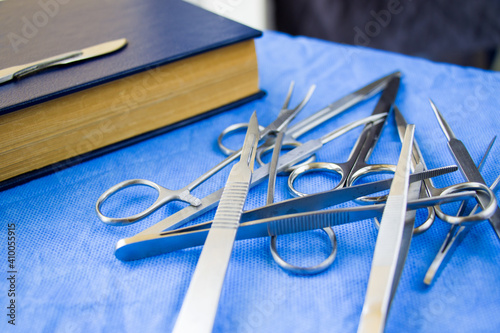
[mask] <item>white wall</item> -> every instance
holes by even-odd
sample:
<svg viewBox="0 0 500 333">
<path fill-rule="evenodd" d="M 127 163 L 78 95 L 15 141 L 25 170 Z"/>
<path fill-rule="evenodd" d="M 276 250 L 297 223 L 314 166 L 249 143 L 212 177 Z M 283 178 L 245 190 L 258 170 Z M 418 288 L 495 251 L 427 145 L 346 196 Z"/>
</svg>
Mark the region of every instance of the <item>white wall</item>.
<svg viewBox="0 0 500 333">
<path fill-rule="evenodd" d="M 257 29 L 262 30 L 273 29 L 272 8 L 272 0 L 183 0 L 194 4 L 225 17 Z"/>
</svg>

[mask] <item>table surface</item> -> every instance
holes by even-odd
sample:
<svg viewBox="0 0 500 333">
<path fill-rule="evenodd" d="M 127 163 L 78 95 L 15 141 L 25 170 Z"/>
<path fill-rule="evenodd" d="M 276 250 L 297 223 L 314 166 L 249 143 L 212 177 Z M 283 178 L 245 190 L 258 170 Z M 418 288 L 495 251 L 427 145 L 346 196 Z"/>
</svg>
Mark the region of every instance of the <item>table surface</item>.
<svg viewBox="0 0 500 333">
<path fill-rule="evenodd" d="M 261 124 L 268 125 L 277 116 L 291 80 L 297 82 L 291 105 L 302 99 L 311 83 L 318 85 L 313 98 L 296 119 L 302 119 L 342 96 L 390 72 L 401 70 L 403 74 L 397 104 L 409 123 L 416 124 L 416 139 L 430 168 L 454 164 L 443 134 L 428 103 L 428 97 L 433 98 L 458 138 L 462 140 L 475 161 L 479 161 L 491 139 L 500 132 L 500 73 L 460 67 L 365 48 L 341 45 L 302 37 L 295 37 L 268 31 L 256 41 L 262 90 L 269 92 L 266 97 L 243 106 L 0 193 L 2 275 L 7 276 L 7 225 L 14 222 L 16 230 L 16 331 L 51 332 L 138 332 L 164 332 L 172 329 L 200 253 L 200 247 L 131 262 L 120 262 L 113 254 L 116 241 L 135 234 L 185 206 L 181 203 L 171 203 L 143 221 L 128 227 L 114 227 L 103 224 L 95 214 L 94 205 L 101 193 L 115 183 L 132 178 L 146 178 L 173 189 L 181 188 L 224 158 L 217 148 L 216 139 L 220 131 L 230 124 L 247 121 L 255 109 Z M 338 241 L 338 255 L 332 267 L 317 276 L 289 276 L 275 264 L 268 249 L 269 239 L 239 241 L 235 244 L 221 297 L 214 332 L 354 332 L 357 328 L 364 299 L 377 232 L 371 220 L 335 227 Z M 413 239 L 406 263 L 387 323 L 387 332 L 462 332 L 467 331 L 494 332 L 500 329 L 499 249 L 500 243 L 488 222 L 476 225 L 458 249 L 442 274 L 430 288 L 422 283 L 424 275 L 449 228 L 447 224 L 438 220 L 428 232 Z M 330 248 L 322 231 L 312 231 L 304 234 L 280 237 L 278 246 L 283 256 L 298 264 L 311 265 L 325 258 Z M 370 162 L 396 163 L 401 146 L 392 114 L 371 157 Z M 300 138 L 302 142 L 317 137 L 353 120 L 369 115 L 378 100 L 373 97 Z M 128 214 L 139 211 L 155 194 L 135 186 L 123 196 L 111 200 L 105 208 L 112 213 Z M 361 129 L 332 141 L 318 153 L 318 161 L 345 161 Z M 481 173 L 490 185 L 500 171 L 498 160 L 500 146 L 497 142 Z M 201 198 L 222 187 L 229 172 L 227 168 L 194 191 Z M 266 183 L 250 190 L 245 210 L 265 204 Z M 465 180 L 459 172 L 434 179 L 436 186 L 441 187 Z M 319 177 L 302 185 L 304 190 L 327 189 L 331 179 Z M 278 177 L 276 201 L 290 198 L 285 186 L 285 177 Z M 8 303 L 6 279 L 2 278 L 0 290 L 3 314 Z M 11 329 L 4 314 L 0 330 Z M 213 211 L 195 220 L 199 222 L 213 217 Z"/>
</svg>

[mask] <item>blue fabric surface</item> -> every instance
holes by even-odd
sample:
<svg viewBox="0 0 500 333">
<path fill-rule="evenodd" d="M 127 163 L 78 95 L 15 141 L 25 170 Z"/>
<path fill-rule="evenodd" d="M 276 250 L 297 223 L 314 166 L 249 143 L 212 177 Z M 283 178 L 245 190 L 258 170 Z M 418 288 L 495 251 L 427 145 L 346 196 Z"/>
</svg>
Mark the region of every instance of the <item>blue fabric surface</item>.
<svg viewBox="0 0 500 333">
<path fill-rule="evenodd" d="M 255 109 L 262 125 L 268 125 L 277 116 L 291 80 L 297 82 L 291 105 L 302 99 L 311 83 L 318 86 L 310 102 L 296 119 L 302 119 L 342 96 L 394 70 L 402 70 L 403 76 L 397 103 L 408 122 L 416 124 L 416 137 L 429 168 L 454 164 L 443 135 L 428 103 L 429 96 L 435 101 L 456 134 L 464 143 L 475 161 L 479 161 L 491 138 L 499 133 L 500 74 L 432 62 L 385 52 L 268 32 L 257 43 L 261 87 L 269 93 L 266 98 L 110 154 L 0 193 L 1 238 L 0 245 L 2 278 L 0 286 L 1 332 L 164 332 L 172 329 L 200 253 L 201 247 L 132 262 L 120 262 L 113 254 L 115 242 L 135 234 L 186 205 L 173 202 L 142 222 L 126 227 L 111 227 L 100 222 L 94 211 L 95 202 L 103 191 L 120 181 L 133 178 L 149 179 L 172 189 L 182 188 L 225 157 L 217 150 L 216 139 L 220 131 L 230 124 L 247 121 Z M 360 319 L 377 232 L 371 220 L 334 228 L 338 239 L 338 256 L 333 266 L 322 274 L 306 277 L 287 275 L 274 263 L 268 249 L 268 239 L 240 241 L 235 244 L 221 298 L 214 332 L 355 332 Z M 488 222 L 475 226 L 432 287 L 424 287 L 423 278 L 448 229 L 448 225 L 438 220 L 428 232 L 413 239 L 408 257 L 387 323 L 387 332 L 496 332 L 500 329 L 499 242 Z M 321 261 L 329 252 L 326 237 L 320 230 L 304 234 L 280 237 L 278 246 L 284 257 L 295 263 L 312 264 Z M 17 239 L 16 250 L 16 327 L 7 324 L 7 226 L 15 222 Z M 104 210 L 110 214 L 129 215 L 142 209 L 154 196 L 152 192 L 135 187 L 121 197 L 112 198 Z M 401 145 L 391 116 L 369 162 L 396 163 Z M 377 98 L 372 98 L 300 138 L 304 142 L 371 113 Z M 358 135 L 358 129 L 330 143 L 317 155 L 320 161 L 345 162 Z M 496 143 L 483 169 L 483 177 L 490 185 L 500 171 L 498 160 L 500 145 Z M 195 190 L 193 194 L 202 197 L 222 187 L 229 172 L 227 168 Z M 250 191 L 246 209 L 264 204 L 266 185 L 261 184 Z M 434 179 L 436 186 L 441 187 L 463 181 L 463 177 L 457 172 Z M 318 177 L 312 182 L 298 184 L 306 191 L 328 187 L 330 179 Z M 289 198 L 283 177 L 278 178 L 276 201 Z M 195 220 L 202 221 L 213 216 L 213 211 Z"/>
</svg>

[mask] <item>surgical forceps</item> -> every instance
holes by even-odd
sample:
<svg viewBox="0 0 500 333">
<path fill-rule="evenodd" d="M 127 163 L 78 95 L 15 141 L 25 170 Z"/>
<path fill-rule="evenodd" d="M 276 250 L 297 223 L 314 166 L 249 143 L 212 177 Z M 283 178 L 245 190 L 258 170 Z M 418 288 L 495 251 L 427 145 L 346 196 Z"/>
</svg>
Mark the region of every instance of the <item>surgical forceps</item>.
<svg viewBox="0 0 500 333">
<path fill-rule="evenodd" d="M 358 333 L 369 332 L 383 332 L 392 301 L 396 291 L 410 245 L 413 228 L 413 215 L 409 220 L 406 206 L 410 194 L 418 196 L 420 189 L 418 185 L 412 190 L 409 185 L 411 158 L 415 126 L 409 124 L 405 130 L 401 152 L 382 218 L 382 222 L 377 236 L 365 299 L 358 329 Z"/>
<path fill-rule="evenodd" d="M 385 121 L 383 121 L 366 124 L 351 152 L 347 162 L 338 164 L 334 163 L 319 162 L 301 165 L 290 174 L 288 181 L 288 187 L 292 196 L 304 196 L 305 194 L 299 191 L 294 188 L 294 182 L 299 176 L 303 176 L 308 172 L 321 170 L 339 173 L 341 177 L 340 183 L 334 188 L 348 187 L 352 185 L 355 180 L 368 174 L 394 172 L 396 166 L 384 164 L 369 165 L 366 163 L 382 131 Z M 330 259 L 336 250 L 335 244 L 332 240 L 332 252 L 323 262 L 316 266 L 312 267 L 299 267 L 290 264 L 281 259 L 277 251 L 276 242 L 271 242 L 271 251 L 274 258 L 280 258 L 277 262 L 282 268 L 293 273 L 310 274 L 320 272 L 328 267 L 334 261 Z M 399 77 L 393 77 L 384 90 L 372 114 L 375 115 L 383 113 L 387 113 L 391 110 L 398 91 L 400 79 Z"/>
<path fill-rule="evenodd" d="M 281 235 L 329 227 L 381 216 L 385 205 L 383 204 L 327 210 L 320 210 L 350 201 L 362 196 L 389 189 L 393 179 L 385 179 L 378 181 L 341 188 L 291 199 L 243 212 L 236 237 L 237 240 Z M 211 221 L 187 227 L 155 233 L 142 233 L 127 239 L 123 239 L 118 242 L 115 254 L 117 258 L 124 261 L 135 260 L 155 255 L 167 253 L 187 248 L 203 245 L 211 225 Z M 475 197 L 475 191 L 466 191 L 442 196 L 419 199 L 408 203 L 407 209 L 417 209 L 443 202 L 449 202 L 463 200 Z M 437 176 L 456 171 L 456 166 L 434 169 L 410 175 L 410 182 L 420 181 L 425 178 Z"/>
<path fill-rule="evenodd" d="M 390 201 L 393 194 L 393 190 L 397 190 L 392 184 L 376 243 L 370 276 L 358 332 L 383 332 L 392 300 L 402 273 L 405 260 L 407 256 L 412 236 L 416 211 L 402 211 L 398 210 L 390 211 Z M 395 177 L 401 182 L 401 177 L 396 177 L 401 167 L 402 157 L 407 156 L 408 168 L 411 162 L 415 171 L 420 172 L 426 168 L 421 153 L 415 140 L 408 146 L 409 131 L 412 125 L 408 125 L 399 110 L 395 107 L 396 122 L 400 137 L 404 137 L 402 150 Z M 408 189 L 401 194 L 401 187 L 394 193 L 400 196 L 399 203 L 417 199 L 421 193 L 428 197 L 432 194 L 437 195 L 446 195 L 446 189 L 436 189 L 429 178 L 423 180 L 424 186 L 417 182 L 407 185 Z M 456 188 L 456 192 L 460 192 L 464 189 L 476 189 L 473 184 L 466 183 L 449 186 L 449 190 Z M 476 216 L 475 220 L 479 221 L 484 217 L 493 215 L 494 210 L 490 209 L 486 215 Z M 495 210 L 496 202 L 494 196 L 490 206 Z M 428 221 L 432 224 L 435 216 L 430 214 Z M 431 212 L 431 206 L 428 206 L 429 212 Z M 480 191 L 484 188 L 480 186 Z"/>
<path fill-rule="evenodd" d="M 396 71 L 371 83 L 360 89 L 350 94 L 345 96 L 294 125 L 289 127 L 285 132 L 282 147 L 298 147 L 301 143 L 296 139 L 330 119 L 346 110 L 352 106 L 373 96 L 385 88 L 392 78 L 401 77 L 401 72 Z M 224 154 L 229 155 L 235 151 L 224 146 L 222 141 L 226 135 L 247 127 L 247 123 L 234 124 L 226 128 L 218 137 L 218 146 Z M 260 165 L 263 165 L 262 156 L 273 148 L 274 144 L 274 138 L 270 138 L 258 148 L 256 158 Z M 312 162 L 314 159 L 308 161 Z"/>
<path fill-rule="evenodd" d="M 178 190 L 171 190 L 164 187 L 151 181 L 142 179 L 134 179 L 121 182 L 113 186 L 107 190 L 98 198 L 95 209 L 99 218 L 105 223 L 117 225 L 128 225 L 144 218 L 171 201 L 177 200 L 186 202 L 195 207 L 202 204 L 201 200 L 193 196 L 190 192 L 241 155 L 241 148 L 208 171 L 183 188 Z M 155 189 L 158 193 L 157 199 L 153 204 L 143 211 L 137 214 L 128 217 L 116 218 L 105 216 L 101 211 L 101 207 L 108 197 L 117 193 L 126 188 L 135 185 L 144 185 Z M 288 124 L 307 103 L 312 95 L 315 85 L 310 88 L 305 98 L 293 109 L 287 109 L 293 86 L 292 82 L 283 108 L 278 115 L 277 119 L 261 131 L 259 140 L 279 130 Z"/>
</svg>

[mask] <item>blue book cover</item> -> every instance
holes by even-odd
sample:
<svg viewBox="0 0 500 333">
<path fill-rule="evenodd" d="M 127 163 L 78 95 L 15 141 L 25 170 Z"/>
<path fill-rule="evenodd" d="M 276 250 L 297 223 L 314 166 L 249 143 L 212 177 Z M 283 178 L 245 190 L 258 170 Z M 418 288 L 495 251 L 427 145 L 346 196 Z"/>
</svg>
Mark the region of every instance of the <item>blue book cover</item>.
<svg viewBox="0 0 500 333">
<path fill-rule="evenodd" d="M 261 36 L 261 32 L 217 15 L 180 0 L 88 0 L 84 1 L 72 0 L 0 0 L 0 69 L 23 64 L 125 37 L 128 42 L 127 46 L 118 52 L 66 66 L 55 67 L 24 78 L 0 85 L 0 115 L 5 114 L 109 82 L 198 54 Z M 109 152 L 135 143 L 213 114 L 242 104 L 262 96 L 262 91 L 243 99 L 199 115 L 92 151 L 0 182 L 0 190 L 6 189 Z"/>
<path fill-rule="evenodd" d="M 117 39 L 125 38 L 129 41 L 126 48 L 118 52 L 72 65 L 60 67 L 44 71 L 30 77 L 0 85 L 0 115 L 71 93 L 210 50 L 260 36 L 261 32 L 217 15 L 180 0 L 88 0 L 84 1 L 54 0 L 7 0 L 0 2 L 0 69 L 35 61 Z"/>
</svg>

